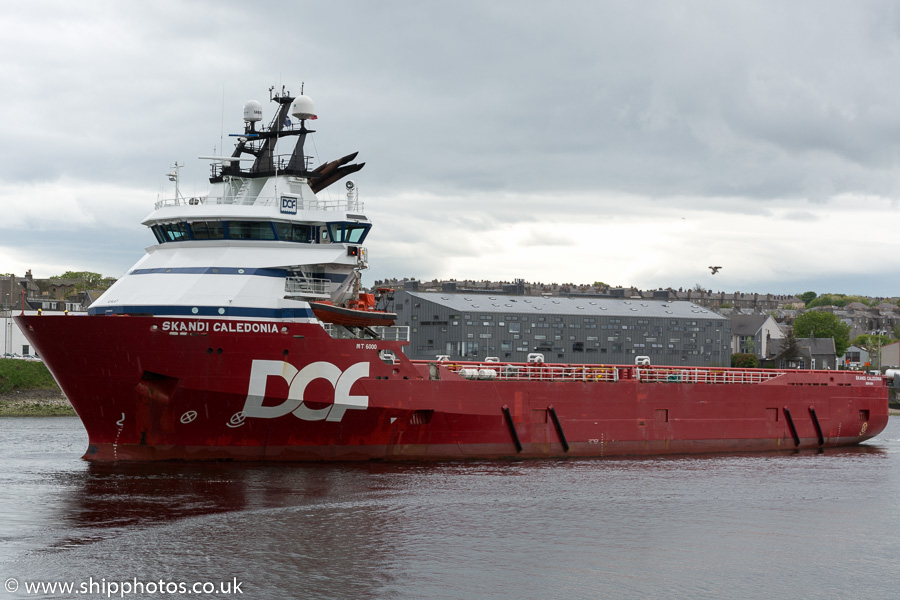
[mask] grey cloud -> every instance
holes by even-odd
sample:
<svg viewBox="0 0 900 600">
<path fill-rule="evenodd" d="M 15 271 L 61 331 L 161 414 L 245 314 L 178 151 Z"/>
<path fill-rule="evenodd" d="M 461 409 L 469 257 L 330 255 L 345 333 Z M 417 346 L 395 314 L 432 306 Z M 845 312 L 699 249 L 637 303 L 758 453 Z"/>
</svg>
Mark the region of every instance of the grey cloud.
<svg viewBox="0 0 900 600">
<path fill-rule="evenodd" d="M 599 188 L 646 194 L 743 195 L 760 198 L 811 195 L 802 182 L 825 177 L 836 194 L 863 186 L 873 193 L 893 191 L 893 183 L 881 173 L 894 167 L 900 123 L 893 109 L 895 61 L 889 51 L 897 36 L 884 22 L 896 22 L 891 4 L 795 3 L 648 3 L 639 10 L 627 3 L 566 2 L 548 11 L 520 2 L 432 4 L 350 2 L 339 7 L 263 3 L 256 13 L 285 14 L 268 28 L 243 27 L 238 2 L 197 3 L 172 21 L 164 8 L 119 4 L 99 21 L 63 11 L 59 19 L 40 22 L 50 35 L 61 35 L 62 49 L 29 52 L 41 77 L 21 88 L 17 106 L 30 106 L 23 126 L 30 130 L 6 175 L 38 178 L 36 158 L 51 145 L 60 157 L 48 173 L 75 173 L 150 183 L 153 163 L 166 165 L 188 151 L 211 152 L 224 117 L 226 131 L 240 127 L 239 106 L 285 76 L 293 89 L 305 78 L 320 103 L 322 137 L 332 136 L 337 152 L 361 148 L 384 186 L 460 190 L 589 190 Z M 290 36 L 291 44 L 281 49 L 269 42 Z M 308 24 L 301 35 L 290 35 L 300 20 Z M 98 27 L 116 32 L 108 36 L 94 35 Z M 205 173 L 205 164 L 186 167 Z M 225 32 L 240 29 L 239 40 Z"/>
<path fill-rule="evenodd" d="M 482 215 L 460 226 L 473 232 L 556 219 L 632 218 L 648 208 L 627 200 L 635 195 L 650 198 L 663 210 L 738 215 L 785 209 L 792 220 L 842 194 L 893 196 L 898 192 L 897 159 L 900 152 L 900 113 L 896 110 L 900 9 L 888 1 L 715 2 L 565 2 L 511 1 L 294 3 L 261 1 L 248 10 L 245 2 L 219 0 L 215 2 L 75 5 L 70 2 L 22 3 L 5 12 L 8 33 L 0 43 L 1 100 L 7 112 L 7 143 L 0 152 L 0 179 L 6 184 L 78 179 L 131 186 L 152 194 L 169 192 L 163 175 L 174 161 L 184 162 L 183 185 L 192 193 L 203 193 L 209 166 L 195 156 L 230 149 L 227 134 L 239 131 L 242 102 L 257 98 L 271 117 L 266 89 L 284 84 L 295 94 L 303 80 L 319 111 L 316 137 L 307 147 L 321 162 L 358 150 L 366 165 L 359 186 L 368 196 L 389 199 L 406 193 L 456 199 L 459 206 L 386 204 L 383 210 L 421 211 L 423 219 L 464 210 Z M 430 238 L 382 224 L 383 230 L 406 236 L 417 264 L 437 266 L 437 258 L 419 259 Z"/>
</svg>

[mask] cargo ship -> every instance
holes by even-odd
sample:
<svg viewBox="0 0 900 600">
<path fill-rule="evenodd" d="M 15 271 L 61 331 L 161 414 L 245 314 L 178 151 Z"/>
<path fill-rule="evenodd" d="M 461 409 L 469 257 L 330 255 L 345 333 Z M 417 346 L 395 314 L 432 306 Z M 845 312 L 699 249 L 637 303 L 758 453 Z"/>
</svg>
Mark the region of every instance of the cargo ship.
<svg viewBox="0 0 900 600">
<path fill-rule="evenodd" d="M 308 461 L 421 460 L 580 457 L 816 449 L 858 444 L 882 432 L 888 422 L 888 388 L 884 377 L 844 371 L 653 366 L 645 358 L 632 365 L 550 364 L 537 354 L 527 362 L 411 360 L 404 353 L 410 330 L 396 324 L 388 302 L 392 290 L 369 294 L 360 287 L 361 272 L 369 265 L 365 241 L 372 227 L 354 181 L 348 179 L 336 199 L 321 191 L 363 168 L 355 153 L 313 167 L 304 147 L 316 109 L 310 97 L 269 89 L 275 115 L 267 126 L 262 124 L 262 104 L 252 100 L 244 105 L 243 126 L 231 155 L 199 157 L 212 162 L 208 195 L 185 198 L 178 187 L 178 164 L 170 177 L 175 183 L 175 196 L 159 200 L 144 222 L 156 238 L 143 257 L 82 315 L 20 315 L 16 320 L 75 408 L 90 437 L 84 458 L 95 461 L 209 460 Z"/>
</svg>

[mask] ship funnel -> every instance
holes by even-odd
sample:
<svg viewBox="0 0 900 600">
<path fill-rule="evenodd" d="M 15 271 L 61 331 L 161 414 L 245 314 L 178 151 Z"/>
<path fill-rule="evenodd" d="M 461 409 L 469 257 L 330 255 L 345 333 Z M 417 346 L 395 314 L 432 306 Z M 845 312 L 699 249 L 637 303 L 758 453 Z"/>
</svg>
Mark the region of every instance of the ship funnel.
<svg viewBox="0 0 900 600">
<path fill-rule="evenodd" d="M 312 99 L 305 95 L 301 95 L 294 99 L 291 109 L 291 115 L 303 120 L 308 119 L 316 119 L 317 117 Z"/>
<path fill-rule="evenodd" d="M 245 122 L 257 122 L 262 120 L 262 108 L 260 103 L 254 100 L 250 100 L 244 104 L 243 111 L 243 118 Z"/>
</svg>

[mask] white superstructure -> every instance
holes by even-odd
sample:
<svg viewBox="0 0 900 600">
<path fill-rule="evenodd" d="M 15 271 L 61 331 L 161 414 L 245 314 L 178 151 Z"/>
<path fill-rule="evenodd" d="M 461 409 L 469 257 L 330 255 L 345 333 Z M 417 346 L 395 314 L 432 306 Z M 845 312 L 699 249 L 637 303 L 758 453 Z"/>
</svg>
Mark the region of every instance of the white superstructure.
<svg viewBox="0 0 900 600">
<path fill-rule="evenodd" d="M 363 167 L 365 163 L 349 164 L 357 153 L 309 169 L 309 157 L 302 152 L 307 134 L 314 132 L 306 128 L 306 120 L 316 118 L 313 102 L 306 96 L 292 97 L 288 91 L 273 95 L 269 98 L 280 107 L 268 128 L 256 129 L 262 113 L 260 104 L 254 100 L 244 104 L 244 133 L 235 135 L 237 143 L 232 156 L 200 157 L 213 160 L 210 192 L 204 197 L 183 198 L 178 190 L 178 166 L 170 176 L 176 183 L 175 198 L 160 200 L 142 223 L 154 232 L 158 244 L 146 248 L 147 253 L 90 308 L 91 314 L 144 314 L 300 320 L 315 320 L 309 301 L 325 301 L 340 307 L 359 297 L 359 271 L 367 267 L 367 253 L 363 243 L 371 227 L 353 181 L 346 181 L 346 197 L 339 200 L 319 200 L 317 192 Z M 277 155 L 278 141 L 295 137 L 291 154 Z"/>
</svg>

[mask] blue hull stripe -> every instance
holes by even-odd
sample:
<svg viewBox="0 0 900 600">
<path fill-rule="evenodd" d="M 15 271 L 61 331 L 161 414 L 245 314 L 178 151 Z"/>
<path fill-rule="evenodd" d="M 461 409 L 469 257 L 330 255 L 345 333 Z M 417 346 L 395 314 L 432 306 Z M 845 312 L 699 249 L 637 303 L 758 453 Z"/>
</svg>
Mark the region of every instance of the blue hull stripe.
<svg viewBox="0 0 900 600">
<path fill-rule="evenodd" d="M 287 269 L 264 268 L 213 267 L 176 267 L 174 268 L 158 268 L 136 269 L 128 273 L 128 275 L 163 274 L 198 274 L 221 275 L 242 275 L 285 278 L 291 275 Z M 345 281 L 348 275 L 332 273 L 311 273 L 311 277 L 322 279 L 327 279 L 333 282 L 340 283 Z"/>
<path fill-rule="evenodd" d="M 293 318 L 315 318 L 312 310 L 308 308 L 294 308 L 272 309 L 245 307 L 227 307 L 205 306 L 190 307 L 186 306 L 134 305 L 123 305 L 119 306 L 88 308 L 88 315 L 148 314 L 158 316 L 207 317 L 238 317 L 284 319 Z"/>
<path fill-rule="evenodd" d="M 179 267 L 177 268 L 160 268 L 136 269 L 130 272 L 129 275 L 158 274 L 207 274 L 230 275 L 249 275 L 271 277 L 279 277 L 283 278 L 288 276 L 288 271 L 284 269 L 260 268 L 256 269 L 250 268 L 224 267 Z"/>
</svg>

